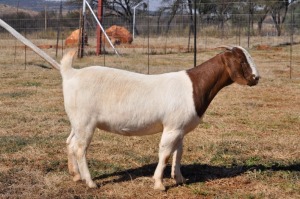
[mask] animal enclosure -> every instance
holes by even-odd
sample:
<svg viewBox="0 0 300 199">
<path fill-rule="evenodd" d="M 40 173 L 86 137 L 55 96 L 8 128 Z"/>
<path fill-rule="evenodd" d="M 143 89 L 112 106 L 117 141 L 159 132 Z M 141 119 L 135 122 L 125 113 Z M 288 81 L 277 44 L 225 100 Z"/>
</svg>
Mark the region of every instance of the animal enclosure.
<svg viewBox="0 0 300 199">
<path fill-rule="evenodd" d="M 290 36 L 251 36 L 249 51 L 255 62 L 262 78 L 256 87 L 251 88 L 234 85 L 221 91 L 213 101 L 207 111 L 202 124 L 185 137 L 182 164 L 183 175 L 187 178 L 187 185 L 175 186 L 170 177 L 170 166 L 166 167 L 165 178 L 166 192 L 158 192 L 153 190 L 152 176 L 158 161 L 158 145 L 161 134 L 141 137 L 127 137 L 110 134 L 100 130 L 96 130 L 88 155 L 92 178 L 99 187 L 98 189 L 88 189 L 81 183 L 72 182 L 68 173 L 65 141 L 70 133 L 70 125 L 63 106 L 62 83 L 59 71 L 48 69 L 49 65 L 1 29 L 0 47 L 0 197 L 9 198 L 185 198 L 299 198 L 300 176 L 300 142 L 299 138 L 300 126 L 300 68 L 299 70 L 300 54 L 299 36 L 294 36 L 295 45 L 281 45 L 290 41 Z M 148 35 L 138 35 L 130 46 L 117 46 L 122 56 L 115 56 L 108 47 L 106 55 L 94 56 L 94 37 L 90 35 L 85 57 L 74 61 L 75 68 L 81 68 L 91 65 L 103 65 L 143 73 L 147 73 L 154 74 L 187 69 L 193 67 L 193 52 L 187 50 L 188 37 L 180 35 L 155 36 L 150 34 L 148 47 Z M 227 36 L 223 38 L 209 34 L 205 38 L 200 30 L 198 37 L 198 64 L 223 51 L 214 47 L 225 44 L 238 44 L 238 36 Z M 37 32 L 20 31 L 37 45 L 43 48 L 51 57 L 55 58 L 56 29 L 44 31 L 44 26 L 40 26 Z M 240 36 L 241 45 L 247 48 L 247 35 Z M 59 47 L 57 60 L 61 59 L 62 49 Z M 290 80 L 290 68 L 291 60 L 293 65 L 292 76 Z"/>
<path fill-rule="evenodd" d="M 197 65 L 206 60 L 203 55 L 203 52 L 208 51 L 220 45 L 237 45 L 245 47 L 251 52 L 251 50 L 269 51 L 273 50 L 284 56 L 279 60 L 283 65 L 290 68 L 290 76 L 299 77 L 299 63 L 296 58 L 299 53 L 297 46 L 299 43 L 299 9 L 300 4 L 296 4 L 288 9 L 285 22 L 280 25 L 280 36 L 277 36 L 278 32 L 270 14 L 266 16 L 261 25 L 250 21 L 264 16 L 259 13 L 255 13 L 250 16 L 247 10 L 242 11 L 238 14 L 232 13 L 231 16 L 220 20 L 217 16 L 203 15 L 198 16 L 196 28 L 197 48 Z M 143 59 L 145 64 L 140 67 L 146 73 L 151 73 L 152 67 L 164 67 L 164 64 L 156 63 L 155 57 L 170 54 L 174 55 L 170 63 L 179 67 L 178 55 L 194 52 L 194 44 L 193 29 L 190 29 L 190 21 L 191 15 L 187 14 L 186 4 L 181 4 L 177 13 L 170 22 L 169 15 L 164 14 L 147 9 L 139 9 L 136 15 L 135 26 L 136 35 L 131 44 L 123 44 L 115 46 L 122 56 L 133 56 L 138 55 L 139 59 Z M 65 42 L 66 38 L 75 30 L 79 28 L 81 2 L 71 9 L 70 5 L 64 4 L 60 10 L 59 5 L 49 7 L 43 4 L 31 8 L 39 11 L 31 11 L 29 7 L 25 9 L 10 8 L 12 14 L 8 14 L 3 11 L 1 18 L 36 44 L 54 56 L 59 60 L 66 49 Z M 26 58 L 32 54 L 0 27 L 1 41 L 0 50 L 5 53 L 0 54 L 0 63 L 13 62 L 24 66 L 32 63 Z M 85 46 L 85 55 L 95 55 L 97 43 L 96 40 L 96 30 L 97 24 L 91 13 L 87 11 L 85 23 L 85 31 L 88 37 L 88 46 Z M 122 26 L 132 33 L 132 26 L 129 22 L 110 13 L 108 8 L 104 7 L 105 12 L 102 23 L 104 28 L 107 29 L 114 25 Z M 100 64 L 114 67 L 107 57 L 115 52 L 106 42 L 103 46 Z M 245 3 L 233 2 L 230 5 L 234 7 L 243 7 Z M 265 59 L 270 64 L 274 64 L 273 59 Z M 192 65 L 194 57 L 187 62 Z M 125 68 L 127 63 L 118 63 L 119 66 L 123 64 Z M 90 57 L 90 61 L 94 61 L 94 57 Z M 206 4 L 200 4 L 200 6 L 206 6 Z"/>
</svg>

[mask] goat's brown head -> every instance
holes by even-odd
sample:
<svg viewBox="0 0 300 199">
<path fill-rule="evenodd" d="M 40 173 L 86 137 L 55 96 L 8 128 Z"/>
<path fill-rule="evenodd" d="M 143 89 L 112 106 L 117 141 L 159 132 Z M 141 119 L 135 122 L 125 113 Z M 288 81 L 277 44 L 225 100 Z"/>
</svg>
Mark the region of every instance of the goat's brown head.
<svg viewBox="0 0 300 199">
<path fill-rule="evenodd" d="M 257 84 L 259 80 L 260 77 L 258 71 L 254 62 L 250 54 L 243 48 L 239 46 L 222 46 L 222 47 L 227 49 L 227 51 L 223 53 L 222 59 L 230 76 L 231 80 L 239 84 L 253 86 Z"/>
</svg>

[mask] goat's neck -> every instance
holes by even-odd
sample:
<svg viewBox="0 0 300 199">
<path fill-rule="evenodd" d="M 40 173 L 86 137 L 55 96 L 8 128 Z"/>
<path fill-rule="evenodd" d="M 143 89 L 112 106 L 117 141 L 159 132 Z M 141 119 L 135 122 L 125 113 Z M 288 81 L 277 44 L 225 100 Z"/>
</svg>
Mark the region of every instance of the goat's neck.
<svg viewBox="0 0 300 199">
<path fill-rule="evenodd" d="M 202 116 L 213 99 L 220 90 L 224 87 L 233 83 L 227 71 L 223 62 L 222 63 L 221 55 L 217 55 L 217 56 L 198 66 L 194 68 L 188 70 L 187 72 L 192 82 L 193 86 L 193 95 L 196 111 L 199 117 L 203 117 Z"/>
</svg>

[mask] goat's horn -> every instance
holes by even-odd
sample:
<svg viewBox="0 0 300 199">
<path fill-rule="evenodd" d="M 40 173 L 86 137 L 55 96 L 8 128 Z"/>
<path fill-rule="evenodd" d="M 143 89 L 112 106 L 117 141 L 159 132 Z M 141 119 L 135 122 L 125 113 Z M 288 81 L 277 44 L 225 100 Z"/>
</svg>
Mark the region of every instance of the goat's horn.
<svg viewBox="0 0 300 199">
<path fill-rule="evenodd" d="M 232 50 L 235 46 L 229 45 L 223 45 L 216 47 L 219 48 L 224 48 L 228 50 Z"/>
</svg>

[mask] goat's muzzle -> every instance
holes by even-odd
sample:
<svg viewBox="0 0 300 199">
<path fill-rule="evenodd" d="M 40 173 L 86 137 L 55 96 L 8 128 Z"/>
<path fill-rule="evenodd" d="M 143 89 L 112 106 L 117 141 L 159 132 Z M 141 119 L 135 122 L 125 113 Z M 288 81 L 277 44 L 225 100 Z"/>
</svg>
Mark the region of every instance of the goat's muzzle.
<svg viewBox="0 0 300 199">
<path fill-rule="evenodd" d="M 257 76 L 253 75 L 252 76 L 248 81 L 248 85 L 250 86 L 254 86 L 258 84 L 260 77 L 261 76 Z"/>
</svg>

